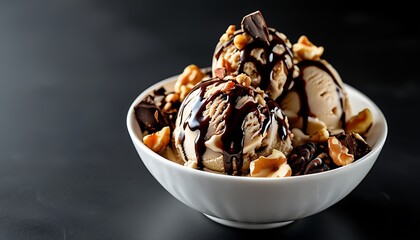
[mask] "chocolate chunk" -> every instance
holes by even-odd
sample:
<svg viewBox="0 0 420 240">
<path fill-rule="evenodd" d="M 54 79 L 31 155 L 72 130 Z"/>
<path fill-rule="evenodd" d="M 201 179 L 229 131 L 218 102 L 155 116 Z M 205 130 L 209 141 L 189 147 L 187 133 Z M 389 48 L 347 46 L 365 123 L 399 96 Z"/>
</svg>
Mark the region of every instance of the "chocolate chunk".
<svg viewBox="0 0 420 240">
<path fill-rule="evenodd" d="M 360 135 L 356 133 L 352 133 L 352 135 L 354 138 L 357 144 L 357 149 L 356 147 L 355 155 L 354 155 L 356 160 L 364 156 L 369 153 L 372 149 L 371 148 L 367 143 Z"/>
<path fill-rule="evenodd" d="M 288 163 L 290 166 L 292 170 L 292 175 L 296 176 L 297 175 L 303 175 L 308 164 L 312 159 L 312 158 L 316 151 L 316 145 L 312 142 L 308 142 L 293 149 L 291 154 L 289 158 L 288 159 Z"/>
<path fill-rule="evenodd" d="M 330 168 L 324 161 L 324 159 L 327 159 L 328 159 L 328 156 L 325 155 L 325 156 L 323 160 L 323 158 L 319 157 L 319 156 L 311 160 L 307 165 L 303 174 L 309 174 L 322 172 L 330 170 Z"/>
<path fill-rule="evenodd" d="M 371 148 L 359 134 L 353 133 L 341 133 L 337 135 L 336 136 L 336 137 L 342 144 L 348 148 L 350 154 L 353 154 L 355 160 L 359 159 L 364 156 L 371 151 Z"/>
<path fill-rule="evenodd" d="M 164 88 L 160 88 L 153 91 L 153 94 L 147 96 L 147 97 L 134 107 L 135 115 L 138 122 L 143 133 L 149 134 L 161 130 L 164 126 L 169 126 L 173 131 L 174 127 L 176 118 L 180 103 L 180 101 L 172 102 L 172 108 L 165 110 L 164 107 L 166 103 L 165 98 L 169 94 Z"/>
<path fill-rule="evenodd" d="M 144 132 L 152 133 L 161 130 L 163 127 L 168 125 L 166 120 L 161 110 L 153 103 L 153 99 L 149 96 L 148 97 L 137 105 L 134 109 L 136 118 L 139 123 L 141 130 Z"/>
<path fill-rule="evenodd" d="M 265 43 L 268 47 L 270 45 L 269 36 L 269 32 L 265 21 L 260 11 L 256 11 L 256 12 L 246 15 L 243 19 L 241 23 L 241 26 L 242 30 L 254 38 Z"/>
</svg>

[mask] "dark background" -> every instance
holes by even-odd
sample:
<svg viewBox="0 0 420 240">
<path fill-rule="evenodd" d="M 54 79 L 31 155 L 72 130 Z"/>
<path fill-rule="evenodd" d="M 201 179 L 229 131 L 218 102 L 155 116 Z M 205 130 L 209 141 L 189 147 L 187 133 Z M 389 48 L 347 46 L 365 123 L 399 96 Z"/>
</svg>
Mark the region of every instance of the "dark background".
<svg viewBox="0 0 420 240">
<path fill-rule="evenodd" d="M 133 1 L 68 0 L 14 1 L 0 0 L 0 239 L 242 239 L 257 235 L 259 239 L 273 237 L 277 239 L 402 239 L 417 238 L 419 233 L 420 197 L 419 177 L 420 161 L 418 151 L 419 124 L 414 116 L 418 115 L 420 95 L 418 74 L 420 50 L 420 33 L 417 9 L 399 0 L 391 5 L 380 4 L 370 7 L 352 1 L 338 2 L 334 5 L 323 5 L 321 0 L 310 3 L 287 3 L 283 1 Z M 282 228 L 257 231 L 243 230 L 222 226 L 177 201 L 156 182 L 141 162 L 130 140 L 125 123 L 127 111 L 134 98 L 149 86 L 165 78 L 181 73 L 184 67 L 192 63 L 202 67 L 210 66 L 215 44 L 230 24 L 239 24 L 243 16 L 256 10 L 261 10 L 268 25 L 284 33 L 294 42 L 304 33 L 312 42 L 325 47 L 324 57 L 337 69 L 345 82 L 357 88 L 376 102 L 387 118 L 389 130 L 388 138 L 381 154 L 369 174 L 356 189 L 340 202 L 325 211 Z"/>
</svg>

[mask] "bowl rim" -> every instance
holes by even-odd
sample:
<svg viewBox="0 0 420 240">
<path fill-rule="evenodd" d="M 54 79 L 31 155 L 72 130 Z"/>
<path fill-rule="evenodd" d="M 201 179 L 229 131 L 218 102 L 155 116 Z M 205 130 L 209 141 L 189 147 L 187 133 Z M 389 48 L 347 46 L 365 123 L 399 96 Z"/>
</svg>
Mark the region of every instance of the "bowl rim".
<svg viewBox="0 0 420 240">
<path fill-rule="evenodd" d="M 234 176 L 225 174 L 203 171 L 187 167 L 166 158 L 156 153 L 146 146 L 137 134 L 134 128 L 134 124 L 138 124 L 134 116 L 134 108 L 137 104 L 154 90 L 169 83 L 174 81 L 178 75 L 175 75 L 164 79 L 150 86 L 140 93 L 131 103 L 126 116 L 126 124 L 128 132 L 133 143 L 148 155 L 153 156 L 155 160 L 167 166 L 187 174 L 199 175 L 201 177 L 205 177 L 219 179 L 229 179 L 229 181 L 251 181 L 256 183 L 259 182 L 280 182 L 299 181 L 312 180 L 315 178 L 329 177 L 333 175 L 339 174 L 344 171 L 348 171 L 358 165 L 366 163 L 372 155 L 377 154 L 379 155 L 386 141 L 388 133 L 388 126 L 387 121 L 382 111 L 374 101 L 373 101 L 366 95 L 354 87 L 344 82 L 344 87 L 352 92 L 362 98 L 375 108 L 375 110 L 380 118 L 380 120 L 383 124 L 383 129 L 379 136 L 377 141 L 370 152 L 361 158 L 347 165 L 337 168 L 322 172 L 303 175 L 280 178 L 255 177 L 243 176 Z M 140 157 L 142 162 L 144 162 L 143 158 Z"/>
</svg>

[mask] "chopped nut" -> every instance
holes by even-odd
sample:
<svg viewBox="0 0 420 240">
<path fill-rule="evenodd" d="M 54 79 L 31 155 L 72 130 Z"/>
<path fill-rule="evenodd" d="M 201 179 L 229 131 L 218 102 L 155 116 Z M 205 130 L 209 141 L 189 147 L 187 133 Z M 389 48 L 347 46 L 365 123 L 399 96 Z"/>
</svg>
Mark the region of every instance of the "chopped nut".
<svg viewBox="0 0 420 240">
<path fill-rule="evenodd" d="M 286 156 L 281 152 L 275 149 L 274 149 L 272 154 L 266 157 L 262 156 L 255 160 L 250 163 L 250 173 L 252 177 L 266 177 L 279 178 L 284 177 L 291 176 L 291 169 L 287 162 Z"/>
<path fill-rule="evenodd" d="M 276 44 L 272 51 L 277 54 L 280 55 L 284 54 L 284 53 L 286 50 L 285 46 L 281 44 L 277 44 L 277 46 Z"/>
<path fill-rule="evenodd" d="M 308 121 L 306 129 L 306 131 L 308 135 L 312 135 L 317 133 L 322 130 L 327 128 L 326 124 L 322 121 L 317 118 L 313 117 L 308 117 Z"/>
<path fill-rule="evenodd" d="M 165 101 L 168 102 L 173 102 L 171 103 L 178 101 L 179 99 L 179 94 L 177 93 L 172 93 L 168 94 L 165 98 Z"/>
<path fill-rule="evenodd" d="M 216 68 L 214 71 L 214 73 L 216 76 L 217 77 L 220 79 L 224 79 L 226 77 L 227 73 L 226 69 L 224 68 Z"/>
<path fill-rule="evenodd" d="M 243 34 L 238 34 L 240 35 L 235 36 L 234 40 L 234 44 L 237 49 L 241 50 L 248 44 L 248 40 L 247 36 L 246 36 Z"/>
<path fill-rule="evenodd" d="M 373 117 L 371 111 L 367 108 L 365 108 L 356 115 L 350 118 L 346 123 L 346 132 L 355 132 L 360 134 L 363 135 L 368 132 L 373 123 Z"/>
<path fill-rule="evenodd" d="M 254 48 L 250 51 L 250 55 L 257 61 L 264 65 L 267 64 L 267 60 L 265 56 L 265 49 L 263 48 Z M 289 55 L 285 55 L 286 58 Z"/>
<path fill-rule="evenodd" d="M 163 110 L 168 111 L 172 108 L 172 103 L 170 102 L 168 102 L 164 105 Z"/>
<path fill-rule="evenodd" d="M 222 60 L 221 58 L 220 64 L 220 68 L 223 68 L 227 70 L 225 71 L 232 71 L 233 68 L 232 68 L 230 63 L 227 59 L 223 58 Z"/>
<path fill-rule="evenodd" d="M 247 75 L 242 73 L 240 74 L 236 77 L 236 81 L 242 85 L 246 87 L 249 87 L 251 83 L 251 78 Z"/>
<path fill-rule="evenodd" d="M 222 91 L 226 93 L 228 93 L 235 87 L 235 83 L 232 81 L 228 81 L 225 85 Z"/>
<path fill-rule="evenodd" d="M 219 41 L 222 43 L 227 41 L 231 38 L 234 33 L 236 29 L 236 26 L 234 25 L 230 25 L 227 29 L 225 33 L 220 37 Z"/>
<path fill-rule="evenodd" d="M 328 144 L 329 154 L 335 164 L 339 166 L 343 166 L 353 162 L 354 160 L 354 155 L 348 153 L 349 149 L 342 144 L 337 138 L 333 136 L 328 138 Z"/>
<path fill-rule="evenodd" d="M 299 76 L 300 72 L 300 70 L 298 66 L 296 65 L 294 65 L 293 68 L 293 78 L 295 78 Z"/>
<path fill-rule="evenodd" d="M 175 92 L 179 94 L 180 101 L 182 101 L 195 85 L 203 79 L 205 75 L 204 75 L 199 67 L 193 64 L 192 64 L 188 66 L 183 70 L 182 74 L 179 75 L 174 87 Z"/>
<path fill-rule="evenodd" d="M 330 134 L 326 127 L 324 125 L 324 127 L 310 134 L 305 134 L 301 129 L 295 128 L 291 130 L 294 135 L 293 140 L 292 138 L 293 146 L 298 146 L 308 142 L 312 142 L 316 143 L 325 142 L 327 141 L 330 135 Z"/>
<path fill-rule="evenodd" d="M 321 129 L 315 133 L 309 136 L 309 140 L 313 142 L 323 142 L 327 141 L 329 137 L 329 133 L 327 129 L 326 128 L 322 128 L 324 129 Z"/>
<path fill-rule="evenodd" d="M 371 147 L 370 146 L 365 140 L 362 136 L 357 133 L 353 132 L 349 133 L 342 133 L 335 135 L 334 135 L 341 143 L 343 145 L 349 150 L 348 152 L 354 156 L 354 161 L 355 161 L 364 156 L 371 151 Z"/>
<path fill-rule="evenodd" d="M 293 45 L 292 49 L 295 57 L 297 61 L 308 60 L 316 60 L 320 59 L 321 55 L 323 54 L 324 48 L 315 46 L 312 42 L 310 42 L 308 38 L 304 35 L 299 38 L 298 42 Z"/>
<path fill-rule="evenodd" d="M 161 128 L 161 130 L 145 136 L 144 135 L 143 140 L 144 144 L 152 150 L 157 153 L 159 153 L 169 144 L 170 140 L 170 128 L 168 126 Z"/>
<path fill-rule="evenodd" d="M 267 104 L 266 103 L 265 99 L 264 99 L 262 94 L 258 93 L 260 94 L 255 95 L 257 96 L 255 97 L 257 102 L 263 106 Z"/>
</svg>

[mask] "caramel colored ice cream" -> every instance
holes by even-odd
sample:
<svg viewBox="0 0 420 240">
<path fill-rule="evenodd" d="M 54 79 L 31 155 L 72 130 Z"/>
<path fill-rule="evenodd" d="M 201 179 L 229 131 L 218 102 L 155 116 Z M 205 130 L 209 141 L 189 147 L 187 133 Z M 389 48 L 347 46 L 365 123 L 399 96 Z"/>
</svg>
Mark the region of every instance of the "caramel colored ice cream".
<svg viewBox="0 0 420 240">
<path fill-rule="evenodd" d="M 275 99 L 281 95 L 285 83 L 297 74 L 293 61 L 292 45 L 287 37 L 282 33 L 272 28 L 268 28 L 260 12 L 254 12 L 244 17 L 241 23 L 241 29 L 237 30 L 235 25 L 231 25 L 221 37 L 215 49 L 213 57 L 212 68 L 214 77 L 214 70 L 218 68 L 222 68 L 226 69 L 228 75 L 236 75 L 244 73 L 251 77 L 251 86 L 258 87 L 266 91 L 269 97 Z"/>
<path fill-rule="evenodd" d="M 337 133 L 345 130 L 347 121 L 351 116 L 351 110 L 347 94 L 340 76 L 333 66 L 325 60 L 321 58 L 324 50 L 323 47 L 319 47 L 310 42 L 306 36 L 301 36 L 297 43 L 293 45 L 293 49 L 295 66 L 299 69 L 299 75 L 285 83 L 285 90 L 277 100 L 282 109 L 289 118 L 290 126 L 294 135 L 293 144 L 297 146 L 309 141 L 318 142 L 325 142 L 331 133 Z"/>
<path fill-rule="evenodd" d="M 177 78 L 173 90 L 169 92 L 162 88 L 154 91 L 137 105 L 134 110 L 142 131 L 144 144 L 157 153 L 185 166 L 201 170 L 229 175 L 259 177 L 287 177 L 322 172 L 349 164 L 367 154 L 371 149 L 364 138 L 372 125 L 373 119 L 370 110 L 366 108 L 352 116 L 346 89 L 340 76 L 331 64 L 321 57 L 325 48 L 313 45 L 304 34 L 293 46 L 284 34 L 272 28 L 268 28 L 261 12 L 257 11 L 243 17 L 241 24 L 241 29 L 237 30 L 235 25 L 230 25 L 226 31 L 220 38 L 213 55 L 211 69 L 202 69 L 191 63 Z"/>
<path fill-rule="evenodd" d="M 298 128 L 307 134 L 313 134 L 321 128 L 325 128 L 331 131 L 338 129 L 343 129 L 345 125 L 346 117 L 351 115 L 347 97 L 341 78 L 332 66 L 324 60 L 315 61 L 311 60 L 305 60 L 298 63 L 300 74 L 293 82 L 293 86 L 291 88 L 283 98 L 279 100 L 281 108 L 284 110 L 290 121 L 291 128 Z"/>
<path fill-rule="evenodd" d="M 204 170 L 232 175 L 248 175 L 250 171 L 250 162 L 262 156 L 270 156 L 274 148 L 286 155 L 292 151 L 291 138 L 287 120 L 276 102 L 269 98 L 263 91 L 254 89 L 250 84 L 250 78 L 242 74 L 235 77 L 230 76 L 223 79 L 217 77 L 204 81 L 196 86 L 186 97 L 180 107 L 174 130 L 174 143 L 179 154 L 187 166 Z"/>
</svg>

